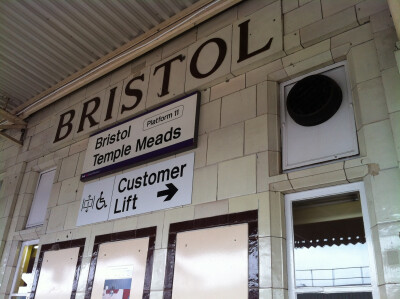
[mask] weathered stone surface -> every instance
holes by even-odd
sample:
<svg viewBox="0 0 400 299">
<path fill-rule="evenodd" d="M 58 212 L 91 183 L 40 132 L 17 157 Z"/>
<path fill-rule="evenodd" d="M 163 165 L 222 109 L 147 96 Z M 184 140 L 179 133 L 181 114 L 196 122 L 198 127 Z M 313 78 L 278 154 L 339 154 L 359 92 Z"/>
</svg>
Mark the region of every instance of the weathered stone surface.
<svg viewBox="0 0 400 299">
<path fill-rule="evenodd" d="M 300 42 L 300 31 L 298 30 L 284 36 L 284 49 L 287 55 L 291 54 L 299 50 L 303 49 L 303 47 Z"/>
<path fill-rule="evenodd" d="M 363 127 L 363 131 L 365 136 L 366 149 L 367 155 L 371 162 L 379 164 L 380 169 L 384 170 L 389 168 L 398 167 L 397 154 L 395 148 L 391 126 L 390 121 L 388 120 L 384 120 L 379 122 L 378 122 L 367 125 Z"/>
<path fill-rule="evenodd" d="M 363 1 L 356 5 L 357 18 L 360 23 L 364 23 L 368 21 L 369 20 L 369 16 L 376 14 L 384 10 L 388 9 L 388 6 L 387 1 L 371 0 L 365 0 L 367 1 Z"/>
<path fill-rule="evenodd" d="M 286 13 L 295 9 L 299 6 L 298 0 L 282 0 L 282 12 L 285 13 Z"/>
<path fill-rule="evenodd" d="M 187 48 L 167 58 L 152 66 L 150 72 L 150 79 L 146 103 L 146 108 L 150 109 L 159 105 L 171 99 L 176 98 L 184 93 L 184 90 L 186 70 Z"/>
<path fill-rule="evenodd" d="M 284 55 L 283 48 L 281 13 L 281 9 L 280 2 L 278 1 L 252 14 L 245 18 L 239 20 L 233 24 L 232 49 L 232 65 L 231 69 L 233 74 L 239 74 L 247 71 L 253 68 L 277 59 Z M 241 31 L 248 41 L 246 49 L 241 49 L 244 42 L 244 36 L 241 40 Z M 244 35 L 246 27 L 248 30 L 248 35 Z"/>
<path fill-rule="evenodd" d="M 367 124 L 383 120 L 388 118 L 388 112 L 386 103 L 384 90 L 381 78 L 378 77 L 361 83 L 357 85 L 358 98 L 361 113 L 362 125 Z"/>
<path fill-rule="evenodd" d="M 216 85 L 211 88 L 211 92 L 210 99 L 211 101 L 222 97 L 240 90 L 245 88 L 246 82 L 245 74 L 242 74 L 242 75 L 232 78 L 228 80 L 227 81 Z"/>
<path fill-rule="evenodd" d="M 209 20 L 203 24 L 202 24 L 198 27 L 197 38 L 198 40 L 210 37 L 210 35 L 222 29 L 231 24 L 237 20 L 237 8 L 234 8 L 224 12 L 216 17 Z"/>
<path fill-rule="evenodd" d="M 377 77 L 380 75 L 379 66 L 376 50 L 373 40 L 354 47 L 351 49 L 348 56 L 349 72 L 353 87 L 358 83 L 372 79 Z"/>
<path fill-rule="evenodd" d="M 323 16 L 325 18 L 329 16 L 333 15 L 341 11 L 353 6 L 362 1 L 363 0 L 333 0 L 335 1 L 327 0 L 321 0 L 321 1 Z"/>
<path fill-rule="evenodd" d="M 246 87 L 248 87 L 262 82 L 268 80 L 268 75 L 283 68 L 282 61 L 283 60 L 279 59 L 252 70 L 246 73 Z"/>
<path fill-rule="evenodd" d="M 224 162 L 219 165 L 218 172 L 218 189 L 217 196 L 218 200 L 228 198 L 250 194 L 256 193 L 256 155 L 252 155 L 233 160 Z"/>
<path fill-rule="evenodd" d="M 222 98 L 221 117 L 221 127 L 225 127 L 229 125 L 250 119 L 256 117 L 256 86 L 252 86 Z"/>
<path fill-rule="evenodd" d="M 180 51 L 196 41 L 197 37 L 197 28 L 195 28 L 183 34 L 167 43 L 162 49 L 162 57 L 163 59 L 168 57 L 175 53 Z"/>
<path fill-rule="evenodd" d="M 370 23 L 367 23 L 367 24 L 360 26 L 337 35 L 331 38 L 331 48 L 335 48 L 342 45 L 348 44 L 351 46 L 355 46 L 357 45 L 373 39 L 372 29 Z"/>
<path fill-rule="evenodd" d="M 110 125 L 116 122 L 119 112 L 120 103 L 121 99 L 121 96 L 123 92 L 123 81 L 121 81 L 113 85 L 108 89 L 106 91 L 104 99 L 105 101 L 102 108 L 100 120 L 100 127 L 102 128 L 108 125 Z"/>
<path fill-rule="evenodd" d="M 396 61 L 394 53 L 394 49 L 396 48 L 397 37 L 394 28 L 390 28 L 385 30 L 374 33 L 374 40 L 376 47 L 378 56 L 378 60 L 380 65 L 380 70 L 384 70 L 396 66 Z"/>
<path fill-rule="evenodd" d="M 306 47 L 319 42 L 333 36 L 346 31 L 357 26 L 358 24 L 356 17 L 355 11 L 353 7 L 350 8 L 336 14 L 318 21 L 300 29 L 301 44 Z"/>
<path fill-rule="evenodd" d="M 118 113 L 117 120 L 121 120 L 140 113 L 144 111 L 145 107 L 145 102 L 147 98 L 149 79 L 150 69 L 151 68 L 147 67 L 140 72 L 140 74 L 135 74 L 130 76 L 124 80 L 119 109 Z M 141 98 L 136 94 L 131 94 L 132 89 L 139 89 L 141 92 Z"/>
<path fill-rule="evenodd" d="M 243 155 L 244 135 L 244 123 L 239 123 L 210 133 L 208 141 L 207 164 L 212 164 L 218 162 L 223 161 L 242 156 Z"/>
<path fill-rule="evenodd" d="M 307 70 L 309 71 L 314 68 L 322 66 L 332 61 L 332 56 L 330 50 L 330 40 L 326 40 L 319 43 L 304 49 L 295 53 L 282 58 L 283 65 L 288 75 L 295 75 Z"/>
<path fill-rule="evenodd" d="M 400 111 L 400 75 L 398 70 L 397 67 L 393 67 L 382 72 L 382 78 L 387 104 L 388 109 L 389 113 Z"/>
<path fill-rule="evenodd" d="M 321 4 L 319 0 L 315 0 L 301 7 L 300 7 L 289 12 L 284 14 L 284 34 L 287 34 L 297 30 L 315 22 L 322 19 Z"/>
<path fill-rule="evenodd" d="M 186 60 L 187 66 L 185 87 L 185 91 L 188 92 L 192 91 L 197 88 L 200 88 L 216 84 L 224 81 L 232 77 L 230 72 L 231 60 L 232 25 L 230 25 L 203 39 L 199 40 L 188 48 L 188 56 Z M 194 71 L 200 73 L 195 76 Z"/>
</svg>

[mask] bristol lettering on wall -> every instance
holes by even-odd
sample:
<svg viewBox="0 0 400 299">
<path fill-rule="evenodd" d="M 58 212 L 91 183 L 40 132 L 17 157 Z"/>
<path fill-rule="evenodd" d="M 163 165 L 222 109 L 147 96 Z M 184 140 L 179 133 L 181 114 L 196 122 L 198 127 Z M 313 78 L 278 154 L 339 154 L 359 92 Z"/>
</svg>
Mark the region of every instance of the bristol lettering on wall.
<svg viewBox="0 0 400 299">
<path fill-rule="evenodd" d="M 119 125 L 93 135 L 89 139 L 81 177 L 82 182 L 97 177 L 105 173 L 109 173 L 130 166 L 139 164 L 175 153 L 197 147 L 198 112 L 198 108 L 200 101 L 198 92 L 184 98 L 136 117 Z"/>
<path fill-rule="evenodd" d="M 66 109 L 56 116 L 57 125 L 53 141 L 54 146 L 73 139 L 79 140 L 79 137 L 111 124 L 128 118 L 163 104 L 184 94 L 219 83 L 248 70 L 279 58 L 283 56 L 282 18 L 280 2 L 276 1 L 262 9 L 204 38 L 200 39 L 188 47 L 160 61 L 137 72 L 123 81 L 105 90 L 100 94 L 93 95 L 75 106 Z M 124 148 L 124 154 L 134 149 Z"/>
</svg>

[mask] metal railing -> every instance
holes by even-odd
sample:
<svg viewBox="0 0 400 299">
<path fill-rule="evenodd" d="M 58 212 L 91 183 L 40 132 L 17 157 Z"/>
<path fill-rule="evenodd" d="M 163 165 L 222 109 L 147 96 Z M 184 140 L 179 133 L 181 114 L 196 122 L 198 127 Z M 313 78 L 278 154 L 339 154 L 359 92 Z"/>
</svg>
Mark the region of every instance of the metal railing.
<svg viewBox="0 0 400 299">
<path fill-rule="evenodd" d="M 369 285 L 370 283 L 369 266 L 363 266 L 361 267 L 333 268 L 331 269 L 314 269 L 296 270 L 296 286 L 299 287 L 340 286 L 351 285 Z"/>
</svg>

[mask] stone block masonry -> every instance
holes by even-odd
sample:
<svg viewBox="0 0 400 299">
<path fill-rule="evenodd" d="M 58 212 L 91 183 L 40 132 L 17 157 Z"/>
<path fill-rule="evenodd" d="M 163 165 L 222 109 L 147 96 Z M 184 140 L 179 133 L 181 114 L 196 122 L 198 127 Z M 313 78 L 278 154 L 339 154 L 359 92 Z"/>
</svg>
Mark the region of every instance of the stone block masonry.
<svg viewBox="0 0 400 299">
<path fill-rule="evenodd" d="M 258 210 L 259 276 L 259 298 L 288 298 L 288 284 L 284 196 L 290 193 L 364 181 L 376 269 L 377 291 L 381 299 L 397 299 L 400 293 L 399 264 L 395 254 L 399 246 L 400 207 L 399 203 L 400 119 L 400 75 L 393 59 L 393 23 L 385 0 L 276 0 L 247 0 L 203 24 L 198 25 L 181 36 L 31 116 L 28 120 L 28 128 L 23 148 L 0 139 L 0 252 L 0 298 L 8 298 L 16 268 L 17 253 L 23 240 L 39 239 L 39 245 L 82 238 L 86 238 L 76 298 L 84 298 L 93 247 L 96 236 L 156 226 L 150 298 L 162 298 L 165 278 L 170 224 L 254 210 Z M 189 205 L 77 227 L 76 223 L 84 185 L 80 180 L 89 135 L 181 97 L 196 90 L 200 91 L 201 95 L 197 148 L 190 151 L 195 155 L 192 199 Z M 344 59 L 347 63 L 356 121 L 360 155 L 344 161 L 336 161 L 283 173 L 281 163 L 280 83 Z M 34 228 L 25 228 L 40 172 L 53 167 L 57 169 L 43 226 Z M 117 172 L 122 174 L 140 167 Z"/>
</svg>

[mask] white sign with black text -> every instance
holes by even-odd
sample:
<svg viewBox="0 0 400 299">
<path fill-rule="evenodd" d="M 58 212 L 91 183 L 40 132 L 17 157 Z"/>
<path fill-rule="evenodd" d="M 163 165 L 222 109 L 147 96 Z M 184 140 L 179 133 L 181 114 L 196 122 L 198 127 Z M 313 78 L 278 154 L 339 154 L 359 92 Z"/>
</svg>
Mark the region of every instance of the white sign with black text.
<svg viewBox="0 0 400 299">
<path fill-rule="evenodd" d="M 194 153 L 190 153 L 179 157 L 128 172 L 112 177 L 89 183 L 84 186 L 77 222 L 77 226 L 115 219 L 180 206 L 191 204 L 194 162 Z"/>
<path fill-rule="evenodd" d="M 146 113 L 119 125 L 93 135 L 89 139 L 81 177 L 82 181 L 95 178 L 106 173 L 114 172 L 122 168 L 124 169 L 135 164 L 139 164 L 162 157 L 197 147 L 197 131 L 198 117 L 199 93 L 197 92 L 180 100 L 175 101 L 169 104 Z"/>
</svg>

